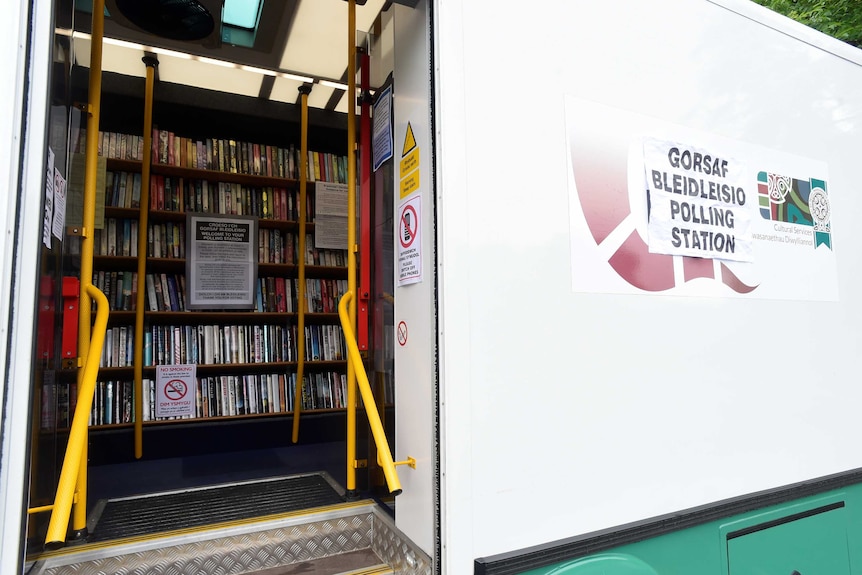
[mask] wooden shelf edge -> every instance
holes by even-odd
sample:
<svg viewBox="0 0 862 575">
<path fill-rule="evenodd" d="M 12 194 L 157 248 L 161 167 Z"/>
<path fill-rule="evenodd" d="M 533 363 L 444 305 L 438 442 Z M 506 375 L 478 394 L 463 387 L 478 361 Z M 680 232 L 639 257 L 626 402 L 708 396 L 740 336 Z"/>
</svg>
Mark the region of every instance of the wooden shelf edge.
<svg viewBox="0 0 862 575">
<path fill-rule="evenodd" d="M 285 417 L 293 418 L 294 413 L 290 412 L 247 414 L 229 416 L 199 417 L 180 419 L 156 420 L 148 420 L 143 422 L 143 428 L 156 426 L 199 423 L 219 423 L 227 421 L 234 421 L 266 418 Z M 135 423 L 119 423 L 89 426 L 89 431 L 93 432 L 134 428 Z M 338 415 L 346 412 L 346 408 L 327 408 L 323 409 L 303 410 L 300 415 Z M 55 430 L 41 430 L 42 433 L 68 433 L 68 427 Z"/>
</svg>

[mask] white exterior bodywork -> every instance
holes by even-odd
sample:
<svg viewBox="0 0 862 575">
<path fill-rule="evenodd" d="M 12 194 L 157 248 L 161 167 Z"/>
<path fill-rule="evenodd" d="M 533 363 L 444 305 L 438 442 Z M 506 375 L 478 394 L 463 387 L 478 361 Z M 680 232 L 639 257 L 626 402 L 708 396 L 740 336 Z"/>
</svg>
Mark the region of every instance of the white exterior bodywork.
<svg viewBox="0 0 862 575">
<path fill-rule="evenodd" d="M 403 492 L 397 499 L 396 525 L 430 556 L 434 555 L 435 529 L 435 471 L 437 447 L 435 443 L 435 343 L 434 211 L 434 191 L 432 170 L 431 122 L 429 100 L 430 70 L 427 64 L 430 40 L 427 13 L 427 1 L 423 0 L 413 9 L 398 5 L 392 6 L 394 27 L 394 75 L 393 103 L 395 195 L 393 221 L 395 225 L 395 319 L 396 335 L 395 339 L 396 417 L 396 460 L 405 461 L 409 457 L 416 459 L 416 468 L 398 466 Z M 403 240 L 401 214 L 409 202 L 413 208 L 409 213 L 418 215 L 418 230 L 409 247 L 417 248 L 421 262 L 419 282 L 399 284 L 399 241 Z M 400 167 L 403 153 L 416 154 L 418 148 L 418 166 L 402 175 Z M 420 182 L 416 189 L 405 184 L 406 196 L 401 194 L 402 181 Z M 415 141 L 415 149 L 409 150 L 411 142 L 409 133 Z"/>
<path fill-rule="evenodd" d="M 4 87 L 0 94 L 0 179 L 0 220 L 3 226 L 0 253 L 0 370 L 3 379 L 0 397 L 0 571 L 3 575 L 20 573 L 23 563 L 23 534 L 26 500 L 28 430 L 31 380 L 37 269 L 42 218 L 41 208 L 44 178 L 47 81 L 51 42 L 51 3 L 10 2 L 5 8 L 5 15 L 0 24 L 0 81 Z"/>
<path fill-rule="evenodd" d="M 553 0 L 536 4 L 479 0 L 461 3 L 436 2 L 434 18 L 436 86 L 440 359 L 442 559 L 444 573 L 470 573 L 473 559 L 587 533 L 862 466 L 856 439 L 857 406 L 862 397 L 854 367 L 860 348 L 862 270 L 854 230 L 862 212 L 858 191 L 862 89 L 861 52 L 743 0 L 585 1 Z M 700 298 L 678 293 L 574 291 L 573 277 L 587 268 L 571 247 L 582 225 L 571 180 L 566 104 L 571 97 L 723 138 L 827 164 L 838 296 L 832 301 L 759 299 L 725 293 Z"/>
</svg>

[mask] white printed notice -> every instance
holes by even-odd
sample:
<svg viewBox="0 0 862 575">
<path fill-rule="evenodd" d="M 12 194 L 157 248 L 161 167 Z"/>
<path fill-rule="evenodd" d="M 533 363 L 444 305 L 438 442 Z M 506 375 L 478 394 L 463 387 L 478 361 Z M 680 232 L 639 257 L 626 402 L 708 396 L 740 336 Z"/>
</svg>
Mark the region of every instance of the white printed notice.
<svg viewBox="0 0 862 575">
<path fill-rule="evenodd" d="M 48 147 L 48 165 L 46 177 L 45 198 L 43 230 L 43 243 L 49 250 L 52 246 L 51 232 L 53 215 L 54 189 L 54 166 L 55 156 L 52 149 Z"/>
<path fill-rule="evenodd" d="M 373 107 L 372 117 L 373 121 L 372 142 L 373 170 L 376 172 L 381 165 L 393 156 L 393 150 L 394 146 L 392 130 L 392 86 L 389 86 L 381 91 Z"/>
<path fill-rule="evenodd" d="M 421 196 L 415 196 L 402 204 L 399 208 L 398 237 L 398 286 L 422 282 L 422 265 L 420 227 L 421 215 Z"/>
<path fill-rule="evenodd" d="M 318 248 L 341 249 L 346 249 L 348 244 L 347 239 L 348 184 L 317 181 L 315 185 L 315 222 L 314 247 Z"/>
<path fill-rule="evenodd" d="M 58 169 L 54 168 L 54 183 L 53 187 L 54 199 L 54 208 L 52 230 L 55 237 L 62 241 L 64 232 L 66 207 L 66 181 Z"/>
<path fill-rule="evenodd" d="M 257 266 L 258 243 L 257 218 L 250 216 L 225 216 L 209 214 L 188 214 L 187 219 L 188 243 L 186 266 L 187 288 L 187 308 L 192 310 L 203 309 L 253 309 Z"/>
<path fill-rule="evenodd" d="M 196 394 L 195 388 L 196 368 L 195 364 L 181 364 L 179 365 L 165 365 L 157 366 L 156 375 L 156 402 L 155 417 L 172 417 L 195 416 Z"/>
<path fill-rule="evenodd" d="M 645 175 L 649 196 L 649 252 L 653 253 L 747 262 L 753 261 L 750 201 L 756 201 L 756 194 L 749 194 L 744 185 L 744 165 L 716 150 L 704 149 L 684 143 L 650 139 L 643 143 Z"/>
</svg>

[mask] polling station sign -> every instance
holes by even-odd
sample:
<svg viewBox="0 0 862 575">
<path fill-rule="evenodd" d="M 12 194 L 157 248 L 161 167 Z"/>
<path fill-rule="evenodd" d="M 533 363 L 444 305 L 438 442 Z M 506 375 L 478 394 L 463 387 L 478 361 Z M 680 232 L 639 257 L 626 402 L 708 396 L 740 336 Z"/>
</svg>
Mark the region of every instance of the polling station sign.
<svg viewBox="0 0 862 575">
<path fill-rule="evenodd" d="M 756 200 L 756 194 L 747 189 L 743 170 L 740 162 L 715 151 L 680 142 L 649 139 L 643 145 L 645 174 L 649 198 L 649 252 L 653 253 L 748 262 L 753 260 L 750 201 Z"/>
</svg>

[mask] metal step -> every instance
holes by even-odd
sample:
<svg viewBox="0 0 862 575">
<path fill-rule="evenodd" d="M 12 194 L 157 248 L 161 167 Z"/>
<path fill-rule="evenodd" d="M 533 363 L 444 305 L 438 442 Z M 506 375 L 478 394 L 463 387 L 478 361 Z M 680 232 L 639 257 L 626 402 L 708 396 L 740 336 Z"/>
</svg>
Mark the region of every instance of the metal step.
<svg viewBox="0 0 862 575">
<path fill-rule="evenodd" d="M 397 530 L 391 516 L 374 501 L 363 500 L 308 509 L 113 540 L 82 544 L 29 557 L 25 571 L 31 575 L 103 575 L 107 573 L 125 575 L 210 575 L 218 573 L 272 575 L 300 574 L 304 575 L 377 574 L 432 575 L 431 559 Z"/>
<path fill-rule="evenodd" d="M 237 482 L 101 501 L 90 515 L 87 541 L 91 543 L 197 527 L 337 504 L 344 501 L 343 489 L 325 473 L 308 473 L 295 475 Z"/>
<path fill-rule="evenodd" d="M 394 573 L 393 569 L 381 561 L 371 549 L 365 549 L 341 554 L 310 561 L 305 561 L 288 565 L 264 569 L 259 571 L 253 571 L 248 575 L 389 575 Z"/>
</svg>

